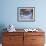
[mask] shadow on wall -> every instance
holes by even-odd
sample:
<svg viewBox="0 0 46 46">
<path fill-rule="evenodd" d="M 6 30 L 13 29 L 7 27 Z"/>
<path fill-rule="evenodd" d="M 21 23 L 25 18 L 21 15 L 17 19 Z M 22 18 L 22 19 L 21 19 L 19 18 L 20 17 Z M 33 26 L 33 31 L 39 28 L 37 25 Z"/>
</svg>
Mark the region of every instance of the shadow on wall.
<svg viewBox="0 0 46 46">
<path fill-rule="evenodd" d="M 2 36 L 4 35 L 1 33 L 7 31 L 3 29 L 6 28 L 4 24 L 0 24 L 0 43 L 2 43 Z"/>
</svg>

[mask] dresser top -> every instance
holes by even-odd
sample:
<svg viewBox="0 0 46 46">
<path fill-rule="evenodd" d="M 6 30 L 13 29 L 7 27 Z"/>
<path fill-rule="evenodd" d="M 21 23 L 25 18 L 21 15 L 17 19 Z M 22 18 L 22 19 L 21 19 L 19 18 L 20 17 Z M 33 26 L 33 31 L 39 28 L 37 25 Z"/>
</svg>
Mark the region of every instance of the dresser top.
<svg viewBox="0 0 46 46">
<path fill-rule="evenodd" d="M 26 32 L 24 29 L 16 29 L 16 32 Z M 43 32 L 45 31 L 39 29 L 38 31 L 34 31 L 33 32 Z M 32 31 L 27 31 L 31 33 Z"/>
</svg>

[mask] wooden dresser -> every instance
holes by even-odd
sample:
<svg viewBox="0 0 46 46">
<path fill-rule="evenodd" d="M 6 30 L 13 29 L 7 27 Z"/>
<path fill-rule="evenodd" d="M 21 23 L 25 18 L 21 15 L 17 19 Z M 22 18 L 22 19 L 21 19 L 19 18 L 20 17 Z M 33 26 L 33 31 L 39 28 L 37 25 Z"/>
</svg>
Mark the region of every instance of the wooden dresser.
<svg viewBox="0 0 46 46">
<path fill-rule="evenodd" d="M 44 46 L 44 40 L 45 42 L 44 38 L 45 39 L 44 35 L 45 37 L 44 33 L 45 34 L 44 32 L 3 32 L 3 40 L 2 45 L 5 46 Z"/>
</svg>

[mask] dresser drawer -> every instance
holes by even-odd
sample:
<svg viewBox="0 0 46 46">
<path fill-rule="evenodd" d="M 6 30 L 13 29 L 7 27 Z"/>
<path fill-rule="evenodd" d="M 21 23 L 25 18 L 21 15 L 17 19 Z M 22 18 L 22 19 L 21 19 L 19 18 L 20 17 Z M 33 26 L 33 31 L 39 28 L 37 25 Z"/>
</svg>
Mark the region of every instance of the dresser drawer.
<svg viewBox="0 0 46 46">
<path fill-rule="evenodd" d="M 6 44 L 2 43 L 4 44 L 1 46 L 23 46 L 23 43 L 18 43 L 20 44 L 16 43 L 18 44 L 14 43 L 10 44 L 11 43 Z"/>
<path fill-rule="evenodd" d="M 5 36 L 4 35 L 3 42 L 3 46 L 23 46 L 23 37 L 21 36 L 7 36 L 9 37 Z"/>
<path fill-rule="evenodd" d="M 31 46 L 32 42 L 32 37 L 28 36 L 24 36 L 24 46 Z"/>
<path fill-rule="evenodd" d="M 6 44 L 10 43 L 14 43 L 19 41 L 19 42 L 23 41 L 23 36 L 4 36 L 3 39 L 3 43 L 7 43 Z"/>
<path fill-rule="evenodd" d="M 3 35 L 8 36 L 23 36 L 23 32 L 4 32 Z"/>
<path fill-rule="evenodd" d="M 45 33 L 43 32 L 26 32 L 25 31 L 24 36 L 32 36 L 30 35 L 35 36 L 42 36 L 40 35 L 44 36 Z"/>
<path fill-rule="evenodd" d="M 44 46 L 44 44 L 31 44 L 31 46 Z"/>
<path fill-rule="evenodd" d="M 32 43 L 35 44 L 43 44 L 44 42 L 44 36 L 32 36 Z"/>
</svg>

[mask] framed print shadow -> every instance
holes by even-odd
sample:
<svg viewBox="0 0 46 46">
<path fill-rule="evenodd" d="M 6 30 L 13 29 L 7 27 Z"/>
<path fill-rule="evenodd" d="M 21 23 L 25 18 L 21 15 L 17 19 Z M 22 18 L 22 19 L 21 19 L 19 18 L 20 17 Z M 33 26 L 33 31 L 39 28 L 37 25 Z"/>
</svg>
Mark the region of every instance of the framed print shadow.
<svg viewBox="0 0 46 46">
<path fill-rule="evenodd" d="M 17 21 L 24 22 L 34 22 L 35 20 L 35 7 L 18 7 L 17 10 Z"/>
</svg>

